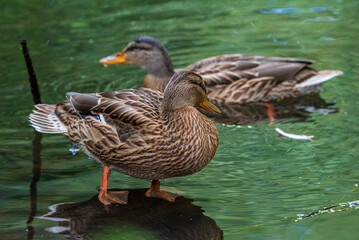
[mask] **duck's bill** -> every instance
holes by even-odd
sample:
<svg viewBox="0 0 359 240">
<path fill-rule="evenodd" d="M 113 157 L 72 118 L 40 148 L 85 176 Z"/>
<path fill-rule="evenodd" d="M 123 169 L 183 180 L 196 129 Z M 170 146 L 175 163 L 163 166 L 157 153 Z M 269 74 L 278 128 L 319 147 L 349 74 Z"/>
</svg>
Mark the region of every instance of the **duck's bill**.
<svg viewBox="0 0 359 240">
<path fill-rule="evenodd" d="M 207 111 L 212 112 L 218 114 L 222 113 L 221 112 L 219 109 L 208 100 L 206 100 L 202 101 L 199 105 L 199 107 Z"/>
<path fill-rule="evenodd" d="M 113 55 L 105 57 L 99 60 L 100 63 L 105 65 L 122 64 L 129 64 L 129 63 L 125 56 L 123 52 L 120 52 L 120 53 Z"/>
</svg>

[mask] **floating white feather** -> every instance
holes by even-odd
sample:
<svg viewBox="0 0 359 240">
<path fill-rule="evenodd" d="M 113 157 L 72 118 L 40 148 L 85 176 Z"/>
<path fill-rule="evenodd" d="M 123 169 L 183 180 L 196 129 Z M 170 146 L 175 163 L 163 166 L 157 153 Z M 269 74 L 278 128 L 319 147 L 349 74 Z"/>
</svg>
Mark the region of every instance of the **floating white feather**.
<svg viewBox="0 0 359 240">
<path fill-rule="evenodd" d="M 286 137 L 294 139 L 304 140 L 308 140 L 312 141 L 312 138 L 314 138 L 314 136 L 300 135 L 293 134 L 284 132 L 284 131 L 278 128 L 274 129 L 280 134 Z"/>
</svg>

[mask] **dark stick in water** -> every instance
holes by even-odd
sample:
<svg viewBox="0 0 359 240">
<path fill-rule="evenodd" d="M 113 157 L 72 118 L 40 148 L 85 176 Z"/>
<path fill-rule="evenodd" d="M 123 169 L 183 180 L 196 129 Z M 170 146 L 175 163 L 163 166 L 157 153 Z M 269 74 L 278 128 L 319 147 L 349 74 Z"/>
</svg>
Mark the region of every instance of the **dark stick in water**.
<svg viewBox="0 0 359 240">
<path fill-rule="evenodd" d="M 34 104 L 38 104 L 41 103 L 41 98 L 37 81 L 36 75 L 33 67 L 32 62 L 27 45 L 27 44 L 26 40 L 21 40 L 22 50 L 25 60 L 29 78 L 28 79 L 30 83 L 30 88 L 32 93 L 33 99 Z"/>
<path fill-rule="evenodd" d="M 27 239 L 33 239 L 35 232 L 34 228 L 30 224 L 33 220 L 37 210 L 37 183 L 40 177 L 41 171 L 41 160 L 40 156 L 41 150 L 41 144 L 42 134 L 35 131 L 35 136 L 32 143 L 33 167 L 32 171 L 33 175 L 30 185 L 30 197 L 31 201 L 30 206 L 30 212 L 29 217 L 27 221 L 28 226 L 27 227 L 28 234 L 27 235 Z M 23 54 L 25 59 L 26 65 L 28 72 L 28 78 L 33 98 L 33 104 L 41 104 L 41 98 L 38 86 L 36 75 L 33 67 L 26 40 L 22 40 L 21 43 Z"/>
</svg>

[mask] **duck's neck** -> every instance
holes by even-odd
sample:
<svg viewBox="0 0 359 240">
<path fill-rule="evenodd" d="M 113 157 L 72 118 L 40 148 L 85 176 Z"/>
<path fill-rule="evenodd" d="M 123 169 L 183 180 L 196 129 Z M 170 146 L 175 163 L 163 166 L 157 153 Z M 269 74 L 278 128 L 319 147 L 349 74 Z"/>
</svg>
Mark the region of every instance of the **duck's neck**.
<svg viewBox="0 0 359 240">
<path fill-rule="evenodd" d="M 143 83 L 144 87 L 163 92 L 170 79 L 173 75 L 175 73 L 174 70 L 171 60 L 168 54 L 164 52 L 163 56 L 156 61 L 142 68 L 148 73 Z"/>
<path fill-rule="evenodd" d="M 150 88 L 150 89 L 159 91 L 163 93 L 165 88 L 169 81 L 172 75 L 171 76 L 161 77 L 157 77 L 150 74 L 147 74 L 144 80 L 143 85 L 146 88 Z"/>
<path fill-rule="evenodd" d="M 187 149 L 187 153 L 192 155 L 192 157 L 198 161 L 202 162 L 202 167 L 207 164 L 214 155 L 216 151 L 219 141 L 218 133 L 216 128 L 212 121 L 207 118 L 199 112 L 193 107 L 188 106 L 174 111 L 166 111 L 161 114 L 163 118 L 167 136 L 171 139 L 171 142 L 176 143 L 180 145 L 184 143 L 184 142 L 191 143 L 191 146 Z M 195 152 L 190 152 L 195 150 L 196 148 Z"/>
<path fill-rule="evenodd" d="M 164 121 L 164 125 L 168 126 L 167 127 L 167 132 L 171 133 L 172 132 L 183 131 L 188 130 L 190 134 L 193 134 L 193 128 L 198 129 L 192 125 L 197 125 L 193 123 L 193 119 L 198 119 L 199 113 L 193 107 L 189 107 L 189 106 L 178 109 L 171 111 L 169 111 L 162 106 L 161 113 L 162 118 Z"/>
</svg>

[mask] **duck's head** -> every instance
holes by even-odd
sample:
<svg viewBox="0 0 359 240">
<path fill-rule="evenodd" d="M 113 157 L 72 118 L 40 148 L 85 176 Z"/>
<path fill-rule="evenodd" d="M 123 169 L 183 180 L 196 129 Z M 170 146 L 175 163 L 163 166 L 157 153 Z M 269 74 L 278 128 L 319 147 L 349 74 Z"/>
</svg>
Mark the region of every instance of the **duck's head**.
<svg viewBox="0 0 359 240">
<path fill-rule="evenodd" d="M 123 50 L 113 55 L 103 58 L 99 60 L 100 63 L 105 65 L 124 64 L 129 64 L 137 66 L 148 72 L 148 73 L 158 77 L 171 76 L 175 73 L 169 56 L 165 48 L 159 41 L 152 37 L 142 36 L 129 43 Z"/>
<path fill-rule="evenodd" d="M 221 113 L 219 109 L 210 102 L 207 96 L 205 87 L 203 79 L 197 74 L 193 72 L 187 71 L 180 71 L 173 75 L 170 81 L 167 85 L 164 91 L 163 104 L 162 108 L 162 112 L 166 111 L 170 112 L 184 107 L 191 106 L 198 107 L 203 109 L 217 114 Z"/>
</svg>

